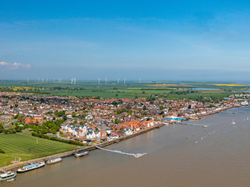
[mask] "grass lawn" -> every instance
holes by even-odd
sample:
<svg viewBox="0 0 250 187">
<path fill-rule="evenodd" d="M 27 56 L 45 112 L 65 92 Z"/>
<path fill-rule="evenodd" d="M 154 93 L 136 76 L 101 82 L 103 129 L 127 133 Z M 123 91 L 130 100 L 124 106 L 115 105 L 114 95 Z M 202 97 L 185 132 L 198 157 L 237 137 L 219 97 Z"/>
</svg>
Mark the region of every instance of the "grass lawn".
<svg viewBox="0 0 250 187">
<path fill-rule="evenodd" d="M 8 165 L 13 161 L 15 160 L 15 156 L 20 157 L 22 162 L 23 161 L 37 158 L 51 155 L 68 151 L 73 150 L 76 146 L 59 142 L 38 138 L 38 145 L 37 142 L 37 137 L 35 137 L 31 136 L 31 133 L 20 133 L 16 134 L 1 134 L 0 137 L 0 149 L 1 149 L 6 153 L 4 154 L 0 154 L 0 167 L 7 165 Z"/>
</svg>

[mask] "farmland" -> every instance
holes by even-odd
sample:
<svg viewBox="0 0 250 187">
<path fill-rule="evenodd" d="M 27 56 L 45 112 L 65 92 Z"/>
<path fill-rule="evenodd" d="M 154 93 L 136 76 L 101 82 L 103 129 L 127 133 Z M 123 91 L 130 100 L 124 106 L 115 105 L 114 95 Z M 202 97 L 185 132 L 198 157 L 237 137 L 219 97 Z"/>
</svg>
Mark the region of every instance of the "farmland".
<svg viewBox="0 0 250 187">
<path fill-rule="evenodd" d="M 6 153 L 4 154 L 0 154 L 0 167 L 7 165 L 8 165 L 13 161 L 14 161 L 16 156 L 17 161 L 19 158 L 17 157 L 20 157 L 22 161 L 43 157 L 50 155 L 64 152 L 72 150 L 76 147 L 76 146 L 49 140 L 34 137 L 29 133 L 20 133 L 16 134 L 10 134 L 6 135 L 4 134 L 0 134 L 0 149 L 1 149 Z"/>
<path fill-rule="evenodd" d="M 62 82 L 54 82 L 50 81 L 46 82 L 31 81 L 28 83 L 25 81 L 0 81 L 0 91 L 13 92 L 31 92 L 35 94 L 45 94 L 63 96 L 87 96 L 92 97 L 113 98 L 127 98 L 144 97 L 148 97 L 153 94 L 167 95 L 171 97 L 169 93 L 183 92 L 187 92 L 186 94 L 170 94 L 176 97 L 179 95 L 179 98 L 190 96 L 190 98 L 196 97 L 198 95 L 202 95 L 206 96 L 213 95 L 218 95 L 222 97 L 228 96 L 233 93 L 243 92 L 250 88 L 249 85 L 236 84 L 231 82 L 186 82 L 152 81 L 142 82 L 140 83 L 133 81 L 126 82 L 126 84 L 123 82 L 118 83 L 113 81 L 105 83 L 101 81 L 99 85 L 96 81 L 79 81 L 75 84 L 70 84 L 72 83 L 68 81 Z M 192 91 L 193 90 L 197 89 L 197 88 L 201 90 Z M 203 89 L 211 89 L 209 90 L 202 90 Z"/>
</svg>

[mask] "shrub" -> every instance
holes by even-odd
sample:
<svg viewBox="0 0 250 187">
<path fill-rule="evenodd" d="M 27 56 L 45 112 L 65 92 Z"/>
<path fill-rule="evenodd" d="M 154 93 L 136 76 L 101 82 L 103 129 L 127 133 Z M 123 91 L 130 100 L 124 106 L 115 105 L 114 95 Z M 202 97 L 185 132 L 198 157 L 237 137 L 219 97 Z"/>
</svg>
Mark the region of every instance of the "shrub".
<svg viewBox="0 0 250 187">
<path fill-rule="evenodd" d="M 58 141 L 64 143 L 72 144 L 73 145 L 84 146 L 84 145 L 83 143 L 71 140 L 65 140 L 57 138 L 52 136 L 52 137 L 41 134 L 39 134 L 34 132 L 33 131 L 32 136 L 40 137 L 38 138 L 48 139 L 54 141 Z"/>
<path fill-rule="evenodd" d="M 4 154 L 5 152 L 1 149 L 0 148 L 0 153 Z"/>
</svg>

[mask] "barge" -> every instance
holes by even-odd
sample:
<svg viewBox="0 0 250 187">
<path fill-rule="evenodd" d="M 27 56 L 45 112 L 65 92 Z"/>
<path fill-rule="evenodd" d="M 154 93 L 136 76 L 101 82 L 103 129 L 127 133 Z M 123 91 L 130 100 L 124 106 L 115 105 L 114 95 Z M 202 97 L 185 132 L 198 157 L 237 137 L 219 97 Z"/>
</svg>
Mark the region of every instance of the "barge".
<svg viewBox="0 0 250 187">
<path fill-rule="evenodd" d="M 89 152 L 84 150 L 85 151 L 80 151 L 74 154 L 75 157 L 81 157 L 89 154 Z"/>
<path fill-rule="evenodd" d="M 38 162 L 40 163 L 30 164 L 32 165 L 27 165 L 23 167 L 18 169 L 17 172 L 18 173 L 22 173 L 34 170 L 45 166 L 45 162 Z"/>
<path fill-rule="evenodd" d="M 62 158 L 60 157 L 53 157 L 55 158 L 48 159 L 47 164 L 49 165 L 57 163 L 62 162 Z"/>
</svg>

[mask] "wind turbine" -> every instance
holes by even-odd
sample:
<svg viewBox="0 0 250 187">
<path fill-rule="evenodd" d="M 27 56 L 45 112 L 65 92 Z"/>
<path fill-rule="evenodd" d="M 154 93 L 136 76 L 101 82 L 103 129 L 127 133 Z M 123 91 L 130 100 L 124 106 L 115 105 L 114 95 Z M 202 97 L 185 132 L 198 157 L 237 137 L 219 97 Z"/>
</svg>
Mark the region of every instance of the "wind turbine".
<svg viewBox="0 0 250 187">
<path fill-rule="evenodd" d="M 98 84 L 100 84 L 100 78 L 98 78 Z"/>
<path fill-rule="evenodd" d="M 117 83 L 119 84 L 119 77 Z"/>
<path fill-rule="evenodd" d="M 140 77 L 139 80 L 139 84 L 141 80 L 141 79 Z"/>
<path fill-rule="evenodd" d="M 126 81 L 126 78 L 124 78 L 124 85 Z"/>
</svg>

